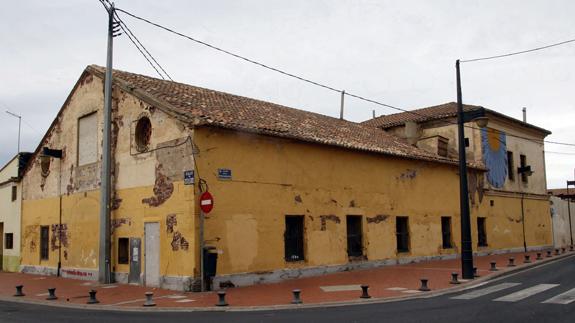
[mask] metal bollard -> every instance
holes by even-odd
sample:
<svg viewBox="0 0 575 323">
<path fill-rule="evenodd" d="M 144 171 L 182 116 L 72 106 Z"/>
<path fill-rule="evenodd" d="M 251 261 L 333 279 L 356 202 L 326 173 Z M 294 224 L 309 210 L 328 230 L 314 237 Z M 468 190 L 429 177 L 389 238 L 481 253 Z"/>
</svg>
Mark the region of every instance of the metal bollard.
<svg viewBox="0 0 575 323">
<path fill-rule="evenodd" d="M 421 285 L 419 289 L 419 291 L 430 291 L 430 288 L 428 286 L 428 279 L 426 278 L 421 278 L 420 281 L 421 281 Z"/>
<path fill-rule="evenodd" d="M 48 300 L 54 300 L 58 299 L 56 295 L 55 296 L 55 292 L 56 288 L 48 288 L 48 290 L 49 296 L 45 299 Z"/>
<path fill-rule="evenodd" d="M 491 261 L 490 263 L 491 267 L 490 266 L 490 271 L 498 271 L 498 269 L 496 267 L 496 263 L 495 261 Z"/>
<path fill-rule="evenodd" d="M 25 296 L 25 295 L 22 290 L 23 290 L 23 285 L 17 285 L 16 288 L 16 294 L 15 294 L 12 296 L 18 297 Z"/>
<path fill-rule="evenodd" d="M 524 263 L 531 263 L 530 256 L 531 255 L 524 255 Z"/>
<path fill-rule="evenodd" d="M 551 250 L 547 250 L 546 253 L 547 254 L 546 257 L 552 257 L 552 253 Z"/>
<path fill-rule="evenodd" d="M 477 267 L 473 267 L 473 274 L 474 278 L 480 277 L 480 275 L 478 275 L 477 271 Z"/>
<path fill-rule="evenodd" d="M 89 301 L 88 299 L 87 304 L 96 304 L 100 302 L 96 299 L 96 295 L 97 291 L 92 289 L 92 290 L 89 291 Z"/>
<path fill-rule="evenodd" d="M 574 249 L 573 245 L 570 245 L 570 246 L 569 250 L 572 251 L 574 251 Z"/>
<path fill-rule="evenodd" d="M 508 267 L 512 267 L 516 266 L 514 263 L 514 259 L 515 261 L 514 257 L 510 257 L 508 261 L 509 261 L 508 266 Z"/>
<path fill-rule="evenodd" d="M 458 273 L 456 272 L 452 272 L 451 274 L 452 280 L 451 278 L 450 284 L 460 284 L 460 282 L 458 280 Z"/>
<path fill-rule="evenodd" d="M 563 246 L 561 249 L 562 252 L 560 253 L 565 253 L 566 250 Z"/>
<path fill-rule="evenodd" d="M 559 255 L 560 254 L 559 249 L 555 249 L 555 255 Z"/>
<path fill-rule="evenodd" d="M 542 260 L 543 259 L 541 253 L 542 252 L 538 252 L 537 255 L 536 260 Z"/>
<path fill-rule="evenodd" d="M 226 296 L 226 292 L 224 291 L 219 291 L 217 292 L 218 298 L 218 302 L 214 305 L 219 306 L 226 306 L 230 305 L 226 302 L 225 298 Z"/>
<path fill-rule="evenodd" d="M 361 285 L 362 292 L 362 296 L 361 294 L 360 298 L 367 299 L 371 298 L 371 297 L 368 293 L 369 285 Z"/>
<path fill-rule="evenodd" d="M 143 305 L 145 307 L 149 307 L 156 306 L 156 304 L 153 300 L 153 292 L 146 292 L 145 295 L 146 299 Z"/>
<path fill-rule="evenodd" d="M 303 302 L 301 298 L 301 290 L 299 289 L 295 289 L 293 290 L 292 291 L 293 295 L 293 299 L 291 303 L 294 304 L 302 304 Z"/>
</svg>

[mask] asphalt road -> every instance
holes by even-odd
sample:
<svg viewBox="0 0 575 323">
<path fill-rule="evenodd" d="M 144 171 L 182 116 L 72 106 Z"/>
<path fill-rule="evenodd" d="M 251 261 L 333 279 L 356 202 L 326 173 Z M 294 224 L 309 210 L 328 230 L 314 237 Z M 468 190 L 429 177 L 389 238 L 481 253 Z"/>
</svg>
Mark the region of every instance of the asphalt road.
<svg viewBox="0 0 575 323">
<path fill-rule="evenodd" d="M 153 322 L 239 322 L 243 323 L 270 322 L 302 323 L 307 322 L 438 322 L 445 323 L 468 322 L 555 322 L 575 322 L 575 255 L 567 258 L 547 264 L 470 289 L 456 293 L 421 299 L 415 299 L 389 303 L 320 308 L 249 312 L 122 312 L 83 310 L 5 302 L 0 302 L 0 322 Z"/>
</svg>

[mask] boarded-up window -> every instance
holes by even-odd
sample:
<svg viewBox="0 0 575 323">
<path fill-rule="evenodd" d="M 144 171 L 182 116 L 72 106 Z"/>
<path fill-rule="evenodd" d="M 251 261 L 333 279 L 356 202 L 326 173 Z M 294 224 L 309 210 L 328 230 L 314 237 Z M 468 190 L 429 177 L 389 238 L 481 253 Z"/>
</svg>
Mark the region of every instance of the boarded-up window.
<svg viewBox="0 0 575 323">
<path fill-rule="evenodd" d="M 447 157 L 448 153 L 448 145 L 449 139 L 444 137 L 439 136 L 438 139 L 437 148 L 438 146 L 438 155 L 445 157 Z"/>
<path fill-rule="evenodd" d="M 78 165 L 80 166 L 93 163 L 97 161 L 98 157 L 97 123 L 97 113 L 93 113 L 83 117 L 79 119 L 78 126 Z"/>
</svg>

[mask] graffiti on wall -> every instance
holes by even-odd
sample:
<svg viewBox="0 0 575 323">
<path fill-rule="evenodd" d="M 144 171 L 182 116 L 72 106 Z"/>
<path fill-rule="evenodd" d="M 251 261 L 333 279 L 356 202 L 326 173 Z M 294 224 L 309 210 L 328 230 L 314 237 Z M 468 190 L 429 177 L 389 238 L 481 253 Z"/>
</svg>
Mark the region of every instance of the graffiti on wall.
<svg viewBox="0 0 575 323">
<path fill-rule="evenodd" d="M 482 128 L 481 133 L 481 137 L 484 163 L 488 170 L 487 175 L 487 180 L 493 187 L 500 188 L 504 185 L 507 175 L 507 161 L 506 138 L 506 133 L 493 129 Z"/>
</svg>

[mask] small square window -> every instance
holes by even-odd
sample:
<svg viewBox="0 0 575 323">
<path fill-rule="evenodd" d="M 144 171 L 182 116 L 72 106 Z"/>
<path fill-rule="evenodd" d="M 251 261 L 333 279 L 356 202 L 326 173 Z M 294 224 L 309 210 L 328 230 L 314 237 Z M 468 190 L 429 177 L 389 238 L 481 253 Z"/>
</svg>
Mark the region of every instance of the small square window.
<svg viewBox="0 0 575 323">
<path fill-rule="evenodd" d="M 6 233 L 5 236 L 5 249 L 13 249 L 13 233 Z"/>
</svg>

